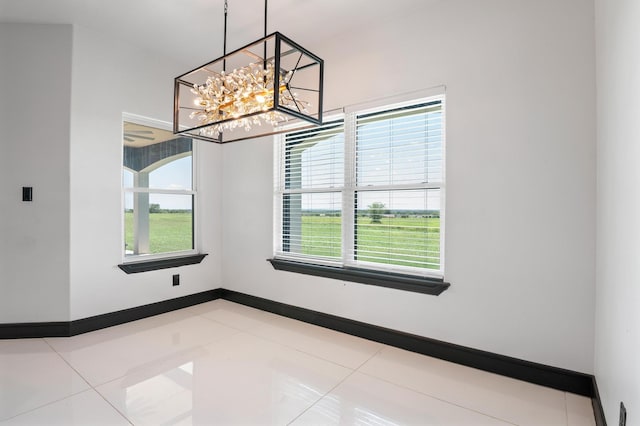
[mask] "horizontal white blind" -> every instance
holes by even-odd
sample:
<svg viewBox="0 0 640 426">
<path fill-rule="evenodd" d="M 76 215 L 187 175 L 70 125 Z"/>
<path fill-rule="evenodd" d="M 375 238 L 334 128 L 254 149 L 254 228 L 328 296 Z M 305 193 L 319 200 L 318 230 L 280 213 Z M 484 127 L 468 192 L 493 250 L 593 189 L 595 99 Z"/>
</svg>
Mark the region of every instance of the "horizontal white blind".
<svg viewBox="0 0 640 426">
<path fill-rule="evenodd" d="M 440 183 L 442 179 L 442 125 L 441 102 L 437 101 L 375 113 L 357 116 L 356 133 L 356 174 L 357 186 L 393 185 L 406 184 Z"/>
<path fill-rule="evenodd" d="M 284 153 L 285 189 L 290 190 L 294 189 L 331 188 L 343 186 L 344 160 L 344 126 L 342 120 L 328 123 L 318 128 L 292 133 L 286 135 Z"/>
<path fill-rule="evenodd" d="M 354 241 L 349 254 L 350 261 L 358 266 L 409 272 L 427 273 L 441 270 L 441 238 L 440 234 L 441 188 L 443 181 L 443 134 L 442 101 L 438 99 L 412 105 L 355 115 L 355 167 L 354 206 Z"/>
<path fill-rule="evenodd" d="M 285 136 L 281 155 L 282 171 L 280 187 L 281 217 L 281 239 L 278 254 L 285 257 L 324 259 L 328 261 L 339 261 L 342 256 L 342 192 L 344 185 L 344 125 L 342 119 L 326 123 L 317 128 L 290 133 Z"/>
</svg>

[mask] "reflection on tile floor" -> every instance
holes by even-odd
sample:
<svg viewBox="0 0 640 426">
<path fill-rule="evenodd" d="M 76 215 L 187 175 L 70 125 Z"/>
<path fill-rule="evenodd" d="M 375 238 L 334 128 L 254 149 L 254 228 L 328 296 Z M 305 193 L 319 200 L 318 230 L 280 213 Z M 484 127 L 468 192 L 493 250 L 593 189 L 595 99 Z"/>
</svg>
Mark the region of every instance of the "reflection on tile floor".
<svg viewBox="0 0 640 426">
<path fill-rule="evenodd" d="M 0 341 L 0 425 L 224 425 L 229 424 L 318 425 L 335 424 L 412 425 L 595 425 L 591 404 L 588 398 L 530 384 L 405 351 L 264 312 L 223 300 L 216 301 L 70 338 L 26 339 Z"/>
</svg>

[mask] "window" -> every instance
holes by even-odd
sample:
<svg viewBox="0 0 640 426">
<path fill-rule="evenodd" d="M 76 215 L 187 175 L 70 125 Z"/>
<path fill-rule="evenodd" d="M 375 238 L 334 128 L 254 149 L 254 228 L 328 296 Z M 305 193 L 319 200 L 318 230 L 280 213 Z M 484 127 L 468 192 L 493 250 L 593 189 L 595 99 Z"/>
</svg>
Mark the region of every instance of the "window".
<svg viewBox="0 0 640 426">
<path fill-rule="evenodd" d="M 123 132 L 123 181 L 124 203 L 124 261 L 136 261 L 170 257 L 195 253 L 195 216 L 196 194 L 194 182 L 194 144 L 193 139 L 175 135 L 162 123 L 136 117 L 125 116 Z"/>
<path fill-rule="evenodd" d="M 358 271 L 371 271 L 408 276 L 443 279 L 444 169 L 444 95 L 437 95 L 410 101 L 347 109 L 346 114 L 317 128 L 292 132 L 280 137 L 277 154 L 275 202 L 275 260 L 286 260 Z"/>
<path fill-rule="evenodd" d="M 342 257 L 342 194 L 344 187 L 344 128 L 342 120 L 330 121 L 320 128 L 288 134 L 285 137 L 283 190 L 280 203 L 282 204 L 282 253 L 297 256 L 318 258 L 326 262 L 339 261 Z"/>
</svg>

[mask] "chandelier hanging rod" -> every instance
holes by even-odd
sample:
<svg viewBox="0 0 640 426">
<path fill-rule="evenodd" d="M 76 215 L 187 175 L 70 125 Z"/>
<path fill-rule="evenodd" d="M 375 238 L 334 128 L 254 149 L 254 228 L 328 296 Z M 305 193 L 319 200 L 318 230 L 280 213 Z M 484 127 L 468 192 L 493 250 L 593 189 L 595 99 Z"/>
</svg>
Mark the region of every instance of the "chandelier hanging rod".
<svg viewBox="0 0 640 426">
<path fill-rule="evenodd" d="M 263 35 L 265 39 L 267 36 L 267 28 L 268 10 L 267 6 L 268 0 L 265 0 L 264 17 L 264 31 Z M 266 60 L 267 54 L 267 49 L 266 42 L 265 42 L 263 51 L 264 51 L 263 57 L 264 59 L 263 65 L 264 65 L 266 69 L 267 58 Z"/>
<path fill-rule="evenodd" d="M 224 0 L 224 14 L 223 45 L 223 57 L 226 57 L 227 33 L 227 27 L 228 5 L 228 0 Z M 226 70 L 226 59 L 223 59 L 223 70 Z"/>
</svg>

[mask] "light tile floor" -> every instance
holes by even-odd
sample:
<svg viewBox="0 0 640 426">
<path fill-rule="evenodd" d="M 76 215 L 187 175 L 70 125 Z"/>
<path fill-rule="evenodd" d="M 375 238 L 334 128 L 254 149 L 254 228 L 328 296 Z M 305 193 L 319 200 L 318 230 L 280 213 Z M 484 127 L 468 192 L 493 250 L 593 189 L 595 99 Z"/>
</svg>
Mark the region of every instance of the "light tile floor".
<svg viewBox="0 0 640 426">
<path fill-rule="evenodd" d="M 595 425 L 589 399 L 420 355 L 221 300 L 70 338 L 0 340 L 0 425 L 224 425 L 228 424 L 321 425 L 339 424 L 386 425 Z"/>
</svg>

